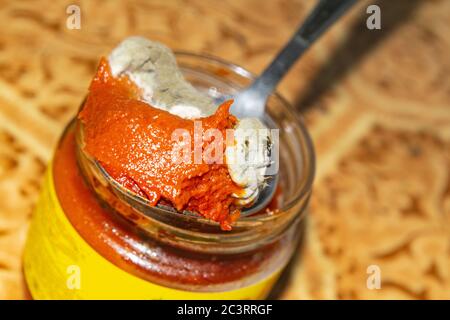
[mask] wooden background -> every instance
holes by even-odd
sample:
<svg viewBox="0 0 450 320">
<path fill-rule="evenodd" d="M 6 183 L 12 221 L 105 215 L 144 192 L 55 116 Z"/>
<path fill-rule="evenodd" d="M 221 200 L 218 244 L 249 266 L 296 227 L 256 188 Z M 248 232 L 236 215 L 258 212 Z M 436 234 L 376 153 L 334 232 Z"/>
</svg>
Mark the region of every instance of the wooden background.
<svg viewBox="0 0 450 320">
<path fill-rule="evenodd" d="M 317 148 L 318 168 L 305 240 L 284 280 L 278 287 L 276 296 L 284 299 L 395 298 L 450 298 L 450 1 L 387 0 L 383 1 L 363 1 L 308 52 L 281 84 L 280 91 L 305 117 Z M 21 254 L 32 209 L 37 197 L 43 172 L 62 129 L 75 112 L 85 93 L 100 56 L 106 54 L 124 37 L 137 34 L 162 41 L 172 48 L 216 55 L 239 64 L 257 73 L 267 64 L 316 1 L 310 0 L 241 0 L 63 1 L 0 1 L 0 298 L 22 298 Z M 381 7 L 382 30 L 370 31 L 365 27 L 366 6 L 374 3 Z M 81 7 L 81 30 L 67 30 L 66 25 L 66 7 L 74 2 Z M 366 285 L 367 267 L 375 264 L 381 269 L 382 285 L 381 290 L 369 290 Z"/>
</svg>

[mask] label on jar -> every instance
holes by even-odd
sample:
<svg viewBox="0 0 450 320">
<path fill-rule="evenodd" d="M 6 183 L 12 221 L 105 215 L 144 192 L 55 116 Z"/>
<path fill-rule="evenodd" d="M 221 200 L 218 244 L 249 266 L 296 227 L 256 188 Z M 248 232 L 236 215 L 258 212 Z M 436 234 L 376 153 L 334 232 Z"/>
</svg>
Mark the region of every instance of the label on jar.
<svg viewBox="0 0 450 320">
<path fill-rule="evenodd" d="M 51 165 L 47 171 L 44 184 L 39 201 L 35 209 L 26 244 L 24 255 L 24 272 L 29 291 L 34 299 L 261 299 L 265 298 L 278 277 L 279 271 L 255 284 L 234 290 L 221 292 L 196 292 L 175 289 L 155 284 L 133 275 L 121 269 L 103 257 L 88 244 L 78 233 L 67 218 L 59 203 L 54 186 Z"/>
</svg>

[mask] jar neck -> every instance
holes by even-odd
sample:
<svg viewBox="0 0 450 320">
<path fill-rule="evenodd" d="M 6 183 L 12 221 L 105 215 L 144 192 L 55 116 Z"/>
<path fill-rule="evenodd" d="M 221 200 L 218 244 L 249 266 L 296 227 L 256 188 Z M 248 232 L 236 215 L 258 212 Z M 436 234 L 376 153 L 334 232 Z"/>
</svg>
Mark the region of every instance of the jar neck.
<svg viewBox="0 0 450 320">
<path fill-rule="evenodd" d="M 137 227 L 145 234 L 153 239 L 178 248 L 201 252 L 220 253 L 239 253 L 251 251 L 276 241 L 285 234 L 288 229 L 295 226 L 303 216 L 308 200 L 309 194 L 295 206 L 286 211 L 273 213 L 269 215 L 263 214 L 239 219 L 233 226 L 232 231 L 222 231 L 218 223 L 196 216 L 188 215 L 173 211 L 170 211 L 170 207 L 164 208 L 149 206 L 148 200 L 133 193 L 118 183 L 92 158 L 84 150 L 83 126 L 81 122 L 75 121 L 76 156 L 81 173 L 89 186 L 99 200 L 129 223 Z"/>
</svg>

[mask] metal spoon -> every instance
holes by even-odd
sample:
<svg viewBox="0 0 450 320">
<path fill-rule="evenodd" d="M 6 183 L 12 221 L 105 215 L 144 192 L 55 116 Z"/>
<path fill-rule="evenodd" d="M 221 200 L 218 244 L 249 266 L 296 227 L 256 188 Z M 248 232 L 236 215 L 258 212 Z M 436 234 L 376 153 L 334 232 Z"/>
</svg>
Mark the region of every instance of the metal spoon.
<svg viewBox="0 0 450 320">
<path fill-rule="evenodd" d="M 235 99 L 230 112 L 239 118 L 250 117 L 261 118 L 269 127 L 273 127 L 272 122 L 265 112 L 265 109 L 268 98 L 274 91 L 280 81 L 296 61 L 312 44 L 316 39 L 354 4 L 357 0 L 320 0 L 311 13 L 276 57 L 255 81 L 248 87 L 233 97 L 227 96 L 221 98 L 222 100 Z M 242 209 L 241 216 L 248 216 L 264 209 L 271 200 L 276 190 L 278 179 L 278 175 L 269 177 L 268 184 L 262 191 L 257 201 L 251 207 Z"/>
<path fill-rule="evenodd" d="M 250 117 L 260 118 L 264 122 L 271 128 L 275 128 L 274 122 L 265 112 L 266 101 L 279 82 L 288 71 L 294 63 L 311 45 L 316 39 L 356 2 L 356 0 L 320 0 L 312 12 L 277 56 L 264 71 L 250 86 L 234 96 L 223 96 L 216 100 L 217 104 L 229 99 L 235 99 L 230 111 L 239 118 Z M 245 208 L 241 211 L 241 216 L 248 216 L 261 211 L 269 204 L 275 193 L 278 182 L 278 175 L 274 175 L 267 180 L 268 185 L 262 190 L 257 200 L 251 207 Z M 162 212 L 172 212 L 176 211 L 173 207 L 165 205 L 159 204 L 154 208 Z M 95 164 L 109 181 L 111 180 L 107 172 L 95 160 Z M 116 192 L 123 193 L 129 193 L 129 191 L 123 191 L 121 187 L 116 185 Z M 184 214 L 188 215 L 199 216 L 196 212 L 184 211 Z M 139 203 L 145 206 L 146 199 L 142 198 Z"/>
<path fill-rule="evenodd" d="M 249 87 L 237 94 L 234 98 L 234 103 L 231 110 L 232 113 L 239 117 L 257 117 L 263 119 L 266 103 L 269 96 L 275 89 L 280 81 L 296 61 L 312 44 L 322 33 L 326 30 L 348 9 L 357 1 L 355 0 L 320 0 L 311 13 L 276 57 L 262 73 Z"/>
</svg>

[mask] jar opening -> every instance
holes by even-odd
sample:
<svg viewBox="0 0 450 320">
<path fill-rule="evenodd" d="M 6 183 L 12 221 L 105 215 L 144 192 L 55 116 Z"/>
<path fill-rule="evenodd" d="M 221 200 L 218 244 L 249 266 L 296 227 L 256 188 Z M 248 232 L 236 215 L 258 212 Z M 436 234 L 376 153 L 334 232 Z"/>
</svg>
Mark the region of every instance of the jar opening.
<svg viewBox="0 0 450 320">
<path fill-rule="evenodd" d="M 182 214 L 172 210 L 149 206 L 148 200 L 132 192 L 110 177 L 106 171 L 93 159 L 83 151 L 83 126 L 80 122 L 76 123 L 77 154 L 79 165 L 85 177 L 98 196 L 117 212 L 149 234 L 158 237 L 163 241 L 179 246 L 188 246 L 194 250 L 208 246 L 208 250 L 230 250 L 230 252 L 245 251 L 275 240 L 293 223 L 301 219 L 308 201 L 314 175 L 314 153 L 311 140 L 301 119 L 283 98 L 276 93 L 270 97 L 267 106 L 267 112 L 280 129 L 280 182 L 284 200 L 279 210 L 241 218 L 234 223 L 232 231 L 222 231 L 217 223 L 198 216 Z M 195 87 L 210 94 L 218 94 L 229 95 L 246 86 L 254 77 L 243 68 L 223 61 L 217 58 L 182 52 L 177 52 L 176 55 L 180 68 L 185 76 Z"/>
</svg>

